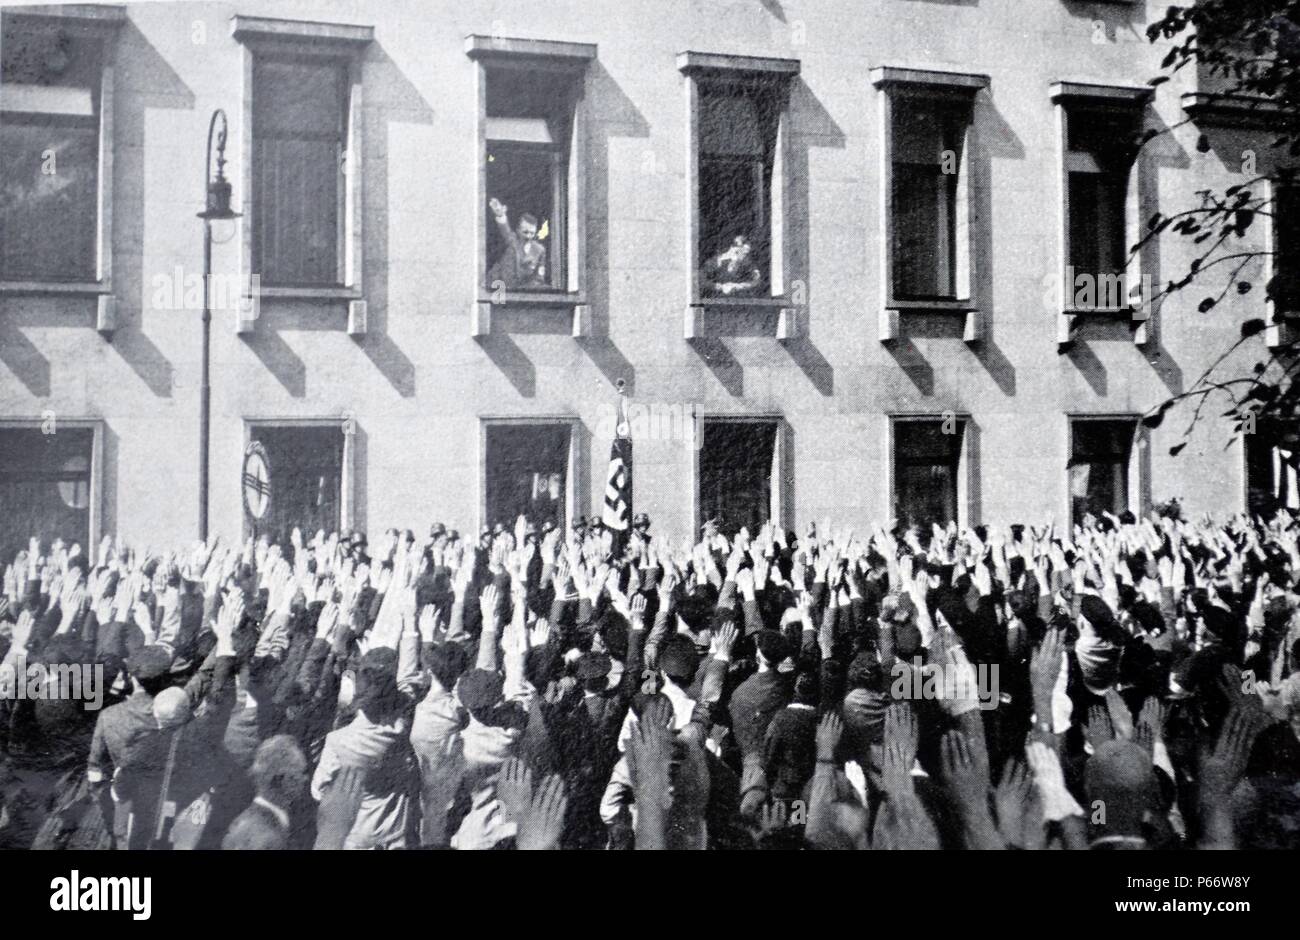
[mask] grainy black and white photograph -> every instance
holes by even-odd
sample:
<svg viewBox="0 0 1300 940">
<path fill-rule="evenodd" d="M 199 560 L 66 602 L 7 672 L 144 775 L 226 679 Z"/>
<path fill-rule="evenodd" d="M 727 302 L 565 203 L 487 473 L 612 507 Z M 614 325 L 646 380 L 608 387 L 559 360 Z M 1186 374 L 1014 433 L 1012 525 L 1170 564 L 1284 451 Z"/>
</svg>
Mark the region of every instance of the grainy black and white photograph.
<svg viewBox="0 0 1300 940">
<path fill-rule="evenodd" d="M 1249 911 L 1249 881 L 1229 855 L 1201 873 L 1197 849 L 1300 849 L 1300 1 L 1289 0 L 640 0 L 175 0 L 2 6 L 0 28 L 0 847 L 16 850 L 1176 850 L 1162 873 L 1107 883 L 1108 910 Z M 48 903 L 54 911 L 147 910 L 147 897 L 62 863 Z"/>
</svg>

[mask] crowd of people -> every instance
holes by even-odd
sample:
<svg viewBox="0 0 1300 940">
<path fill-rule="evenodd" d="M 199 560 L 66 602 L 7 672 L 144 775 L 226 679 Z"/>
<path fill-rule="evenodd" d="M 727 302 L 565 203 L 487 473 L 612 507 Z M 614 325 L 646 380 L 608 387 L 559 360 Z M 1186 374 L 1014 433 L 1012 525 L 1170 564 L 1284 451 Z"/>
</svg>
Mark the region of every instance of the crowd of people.
<svg viewBox="0 0 1300 940">
<path fill-rule="evenodd" d="M 32 542 L 5 569 L 0 624 L 0 846 L 48 848 L 651 849 L 1229 848 L 1300 847 L 1300 523 L 1284 512 L 1272 520 L 1090 517 L 1068 530 L 1045 526 L 854 530 L 818 523 L 799 535 L 775 526 L 677 541 L 651 534 L 644 518 L 628 538 L 595 524 L 537 531 L 525 521 L 466 539 L 438 524 L 425 537 L 392 529 L 372 543 L 355 532 L 229 544 L 217 538 L 170 553 L 105 539 L 98 547 Z"/>
</svg>

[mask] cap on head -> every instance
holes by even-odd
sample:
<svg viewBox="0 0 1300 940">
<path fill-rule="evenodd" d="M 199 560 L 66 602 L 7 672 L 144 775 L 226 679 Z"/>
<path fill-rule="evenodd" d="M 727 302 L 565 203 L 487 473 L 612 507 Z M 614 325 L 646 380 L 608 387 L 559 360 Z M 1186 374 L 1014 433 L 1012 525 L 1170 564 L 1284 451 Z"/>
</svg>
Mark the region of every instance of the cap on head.
<svg viewBox="0 0 1300 940">
<path fill-rule="evenodd" d="M 154 717 L 160 729 L 169 730 L 180 726 L 189 721 L 192 716 L 192 709 L 188 694 L 181 688 L 173 686 L 161 691 L 154 697 L 152 707 Z"/>
<path fill-rule="evenodd" d="M 169 649 L 158 644 L 150 644 L 140 648 L 126 660 L 127 674 L 140 681 L 145 682 L 161 678 L 169 672 L 173 657 Z"/>
</svg>

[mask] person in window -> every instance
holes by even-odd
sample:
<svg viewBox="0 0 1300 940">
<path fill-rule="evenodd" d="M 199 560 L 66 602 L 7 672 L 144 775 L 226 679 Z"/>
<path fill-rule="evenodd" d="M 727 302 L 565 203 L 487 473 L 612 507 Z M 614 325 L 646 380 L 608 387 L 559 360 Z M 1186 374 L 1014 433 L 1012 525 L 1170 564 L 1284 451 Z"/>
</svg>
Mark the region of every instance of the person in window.
<svg viewBox="0 0 1300 940">
<path fill-rule="evenodd" d="M 727 248 L 705 262 L 702 272 L 706 290 L 726 296 L 752 294 L 761 283 L 762 276 L 753 258 L 753 247 L 749 237 L 743 234 L 736 234 Z"/>
<path fill-rule="evenodd" d="M 490 198 L 489 205 L 506 247 L 488 271 L 489 284 L 495 286 L 499 281 L 507 288 L 537 289 L 547 287 L 546 250 L 538 239 L 538 221 L 534 215 L 526 212 L 519 217 L 517 228 L 511 231 L 508 218 L 508 207 L 495 198 Z"/>
</svg>

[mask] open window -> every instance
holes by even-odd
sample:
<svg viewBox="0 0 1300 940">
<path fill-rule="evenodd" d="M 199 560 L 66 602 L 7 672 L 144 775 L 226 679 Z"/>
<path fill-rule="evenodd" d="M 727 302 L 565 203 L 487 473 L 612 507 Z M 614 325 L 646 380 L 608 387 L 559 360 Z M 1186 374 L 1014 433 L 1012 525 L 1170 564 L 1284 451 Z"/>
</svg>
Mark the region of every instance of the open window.
<svg viewBox="0 0 1300 940">
<path fill-rule="evenodd" d="M 783 525 L 780 421 L 774 419 L 701 418 L 697 432 L 700 436 L 697 461 L 697 526 L 716 519 L 721 531 L 731 536 L 744 525 L 753 534 L 764 522 L 773 521 Z"/>
<path fill-rule="evenodd" d="M 521 514 L 540 530 L 548 521 L 565 530 L 573 507 L 571 474 L 574 426 L 568 421 L 504 421 L 485 424 L 484 440 L 483 523 L 490 526 L 501 525 L 510 531 Z"/>
<path fill-rule="evenodd" d="M 344 301 L 348 303 L 348 332 L 365 333 L 366 306 L 363 294 L 362 129 L 362 57 L 374 35 L 371 27 L 235 15 L 232 19 L 232 36 L 245 46 L 243 164 L 246 174 L 243 188 L 242 261 L 253 311 L 241 330 L 253 328 L 261 299 L 281 297 Z"/>
<path fill-rule="evenodd" d="M 1098 315 L 1127 317 L 1135 326 L 1134 342 L 1145 343 L 1149 337 L 1146 321 L 1149 316 L 1150 291 L 1144 291 L 1142 252 L 1130 259 L 1130 248 L 1141 241 L 1143 217 L 1153 210 L 1149 193 L 1144 193 L 1140 159 L 1145 107 L 1152 89 L 1059 83 L 1053 86 L 1052 99 L 1057 106 L 1061 153 L 1062 254 L 1060 347 L 1069 347 L 1078 316 Z"/>
<path fill-rule="evenodd" d="M 790 82 L 799 72 L 799 61 L 685 52 L 678 56 L 678 69 L 686 76 L 689 130 L 688 198 L 690 285 L 686 324 L 687 339 L 703 334 L 703 310 L 712 307 L 770 307 L 781 311 L 782 320 L 794 317 L 788 294 L 790 278 L 788 244 L 788 106 Z M 780 326 L 783 338 L 794 334 L 788 323 Z"/>
<path fill-rule="evenodd" d="M 892 426 L 892 515 L 902 526 L 917 526 L 926 532 L 933 523 L 944 527 L 949 522 L 966 523 L 967 487 L 965 477 L 965 452 L 966 420 L 950 415 L 941 417 L 913 418 L 894 418 Z"/>
<path fill-rule="evenodd" d="M 350 484 L 348 444 L 344 422 L 331 420 L 319 423 L 251 423 L 248 432 L 250 440 L 259 442 L 265 450 L 269 484 L 269 500 L 261 520 L 248 520 L 258 536 L 265 535 L 286 545 L 294 527 L 298 527 L 307 539 L 317 531 L 335 532 L 352 526 L 345 505 L 345 487 Z"/>
<path fill-rule="evenodd" d="M 466 41 L 466 52 L 478 65 L 481 109 L 479 116 L 479 222 L 475 270 L 478 283 L 472 321 L 473 336 L 491 332 L 491 307 L 506 305 L 573 308 L 575 335 L 586 335 L 590 326 L 585 294 L 585 139 L 584 86 L 587 65 L 596 57 L 595 45 L 470 35 Z"/>
<path fill-rule="evenodd" d="M 1255 433 L 1243 435 L 1246 465 L 1246 499 L 1248 512 L 1268 519 L 1282 509 L 1300 510 L 1300 486 L 1297 481 L 1300 468 L 1300 430 L 1275 420 L 1260 421 Z"/>
<path fill-rule="evenodd" d="M 1268 279 L 1267 293 L 1270 311 L 1266 333 L 1266 341 L 1270 347 L 1277 347 L 1294 340 L 1297 325 L 1300 321 L 1300 183 L 1278 181 L 1272 183 L 1271 223 L 1266 267 Z"/>
<path fill-rule="evenodd" d="M 0 532 L 0 564 L 11 564 L 17 552 L 26 548 L 29 537 L 39 536 L 46 550 L 56 537 L 68 544 L 80 543 L 84 554 L 91 555 L 98 533 L 96 427 L 85 423 L 71 424 L 59 421 L 51 429 L 34 422 L 27 426 L 0 426 L 0 517 L 6 521 Z"/>
<path fill-rule="evenodd" d="M 1127 510 L 1135 510 L 1139 469 L 1134 459 L 1138 425 L 1136 419 L 1076 417 L 1070 420 L 1070 454 L 1067 466 L 1071 524 L 1080 524 L 1087 513 L 1097 518 L 1106 512 L 1118 515 Z"/>
<path fill-rule="evenodd" d="M 72 5 L 7 11 L 0 18 L 0 213 L 0 290 L 18 293 L 86 293 L 100 295 L 97 328 L 110 333 L 114 326 L 111 274 L 112 244 L 113 67 L 117 29 L 125 19 L 125 8 Z"/>
<path fill-rule="evenodd" d="M 882 95 L 884 241 L 882 267 L 887 282 L 880 324 L 880 340 L 894 340 L 898 335 L 901 312 L 953 313 L 964 317 L 963 336 L 969 342 L 979 340 L 981 329 L 977 305 L 972 299 L 972 255 L 977 233 L 972 229 L 979 214 L 973 211 L 970 155 L 975 96 L 989 84 L 988 76 L 880 66 L 872 71 L 872 81 Z"/>
<path fill-rule="evenodd" d="M 348 70 L 346 60 L 266 56 L 256 56 L 253 69 L 253 267 L 267 286 L 333 287 L 341 285 L 344 278 L 345 161 L 348 106 Z"/>
</svg>

